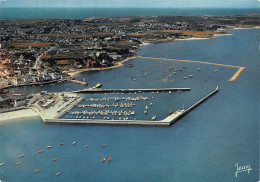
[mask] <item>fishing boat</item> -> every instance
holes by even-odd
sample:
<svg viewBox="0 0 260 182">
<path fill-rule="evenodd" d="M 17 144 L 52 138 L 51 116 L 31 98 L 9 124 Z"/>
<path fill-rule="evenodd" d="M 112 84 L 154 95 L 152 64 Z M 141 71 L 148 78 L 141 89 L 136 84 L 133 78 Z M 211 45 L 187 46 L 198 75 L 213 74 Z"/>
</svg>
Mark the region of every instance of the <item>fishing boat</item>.
<svg viewBox="0 0 260 182">
<path fill-rule="evenodd" d="M 56 172 L 56 176 L 60 175 L 61 173 L 62 172 L 58 172 L 57 174 Z"/>
<path fill-rule="evenodd" d="M 52 146 L 47 146 L 48 149 L 52 148 Z"/>
<path fill-rule="evenodd" d="M 108 157 L 108 161 L 111 161 L 112 160 L 110 156 Z"/>
<path fill-rule="evenodd" d="M 17 157 L 20 158 L 24 157 L 24 154 L 22 154 Z"/>
<path fill-rule="evenodd" d="M 72 145 L 75 145 L 76 143 L 77 142 L 72 142 Z"/>
<path fill-rule="evenodd" d="M 105 157 L 103 156 L 101 160 L 101 162 L 105 161 Z"/>
<path fill-rule="evenodd" d="M 5 163 L 0 163 L 0 166 L 4 166 Z"/>
<path fill-rule="evenodd" d="M 17 162 L 16 165 L 20 165 L 21 163 L 22 162 Z"/>
<path fill-rule="evenodd" d="M 107 146 L 105 145 L 107 144 L 104 144 L 100 146 L 104 147 Z"/>
<path fill-rule="evenodd" d="M 43 150 L 39 150 L 38 153 L 42 153 Z"/>
<path fill-rule="evenodd" d="M 33 172 L 35 173 L 39 172 L 39 169 L 38 169 Z"/>
<path fill-rule="evenodd" d="M 56 161 L 59 160 L 57 159 L 59 158 L 55 158 L 51 160 Z"/>
</svg>

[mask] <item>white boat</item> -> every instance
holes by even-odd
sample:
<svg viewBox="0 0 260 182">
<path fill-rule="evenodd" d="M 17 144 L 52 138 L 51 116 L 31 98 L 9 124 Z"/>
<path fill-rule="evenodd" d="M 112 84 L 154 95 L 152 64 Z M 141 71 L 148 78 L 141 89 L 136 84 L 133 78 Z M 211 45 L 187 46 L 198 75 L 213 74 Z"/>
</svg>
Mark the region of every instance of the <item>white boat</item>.
<svg viewBox="0 0 260 182">
<path fill-rule="evenodd" d="M 57 174 L 56 172 L 56 176 L 60 175 L 61 173 L 62 172 L 58 172 Z"/>
<path fill-rule="evenodd" d="M 148 111 L 146 110 L 144 110 L 144 114 L 148 114 Z"/>
<path fill-rule="evenodd" d="M 47 146 L 48 149 L 52 148 L 52 146 Z"/>
<path fill-rule="evenodd" d="M 148 106 L 146 104 L 145 110 L 148 110 Z"/>
<path fill-rule="evenodd" d="M 4 166 L 5 163 L 0 163 L 0 166 Z"/>
<path fill-rule="evenodd" d="M 156 118 L 156 117 L 155 114 L 152 118 L 153 122 Z"/>
<path fill-rule="evenodd" d="M 192 73 L 189 77 L 191 77 L 189 78 L 193 77 Z"/>
<path fill-rule="evenodd" d="M 187 79 L 187 77 L 183 77 L 183 79 Z"/>
<path fill-rule="evenodd" d="M 199 71 L 200 71 L 200 68 L 196 69 Z"/>
<path fill-rule="evenodd" d="M 75 145 L 76 143 L 77 142 L 72 142 L 72 145 Z"/>
<path fill-rule="evenodd" d="M 22 154 L 17 157 L 20 158 L 24 157 L 24 154 Z"/>
<path fill-rule="evenodd" d="M 151 101 L 150 106 L 152 106 L 152 102 Z"/>
</svg>

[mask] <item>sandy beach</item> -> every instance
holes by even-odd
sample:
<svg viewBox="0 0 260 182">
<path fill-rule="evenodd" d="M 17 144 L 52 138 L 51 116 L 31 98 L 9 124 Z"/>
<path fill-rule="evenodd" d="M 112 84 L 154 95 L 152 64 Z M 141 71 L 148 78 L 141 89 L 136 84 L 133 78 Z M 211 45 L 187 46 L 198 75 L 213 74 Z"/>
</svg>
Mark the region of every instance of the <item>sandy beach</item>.
<svg viewBox="0 0 260 182">
<path fill-rule="evenodd" d="M 22 109 L 24 110 L 13 111 L 11 112 L 1 113 L 0 122 L 3 122 L 4 121 L 17 119 L 29 117 L 34 117 L 39 116 L 34 110 L 30 109 Z"/>
</svg>

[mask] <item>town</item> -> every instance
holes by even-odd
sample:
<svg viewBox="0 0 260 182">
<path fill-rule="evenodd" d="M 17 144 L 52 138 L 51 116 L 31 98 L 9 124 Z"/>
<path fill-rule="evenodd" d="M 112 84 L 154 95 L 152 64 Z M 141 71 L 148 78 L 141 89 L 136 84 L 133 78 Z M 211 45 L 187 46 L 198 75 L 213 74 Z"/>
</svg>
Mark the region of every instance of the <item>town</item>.
<svg viewBox="0 0 260 182">
<path fill-rule="evenodd" d="M 225 34 L 225 29 L 242 28 L 247 28 L 259 26 L 259 14 L 253 15 L 210 16 L 166 16 L 134 17 L 115 17 L 79 19 L 70 20 L 66 19 L 42 19 L 20 20 L 0 20 L 0 108 L 5 109 L 31 105 L 30 95 L 23 93 L 18 93 L 10 91 L 10 87 L 17 87 L 34 85 L 38 85 L 42 86 L 46 84 L 68 81 L 75 81 L 71 75 L 74 71 L 109 68 L 116 65 L 122 61 L 128 58 L 136 56 L 136 52 L 140 46 L 152 43 L 171 42 L 179 39 L 196 38 L 214 38 L 215 36 Z"/>
</svg>

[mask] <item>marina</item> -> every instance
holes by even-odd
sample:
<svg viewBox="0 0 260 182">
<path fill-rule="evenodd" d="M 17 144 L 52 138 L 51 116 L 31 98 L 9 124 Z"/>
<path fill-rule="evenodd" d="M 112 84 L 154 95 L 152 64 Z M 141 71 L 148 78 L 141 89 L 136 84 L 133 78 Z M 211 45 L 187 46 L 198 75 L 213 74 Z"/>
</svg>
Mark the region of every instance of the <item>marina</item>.
<svg viewBox="0 0 260 182">
<path fill-rule="evenodd" d="M 45 123 L 53 123 L 74 124 L 99 124 L 120 125 L 152 125 L 165 126 L 169 126 L 185 115 L 192 110 L 212 96 L 218 92 L 219 88 L 217 87 L 216 89 L 195 103 L 193 105 L 186 109 L 180 109 L 169 115 L 169 116 L 162 120 L 155 121 L 156 117 L 153 117 L 151 121 L 137 120 L 120 119 L 118 120 L 109 120 L 109 118 L 101 120 L 102 119 L 95 119 L 95 116 L 94 116 L 90 119 L 83 119 L 79 118 L 73 119 L 43 119 Z M 98 115 L 106 116 L 110 114 L 122 114 L 126 116 L 133 115 L 134 115 L 134 111 L 124 112 L 113 111 L 105 110 L 106 111 L 101 111 L 97 112 L 93 111 L 89 112 L 88 111 L 78 112 L 74 112 L 70 114 L 83 115 Z M 145 111 L 149 112 L 148 111 L 148 107 L 146 104 Z"/>
</svg>

